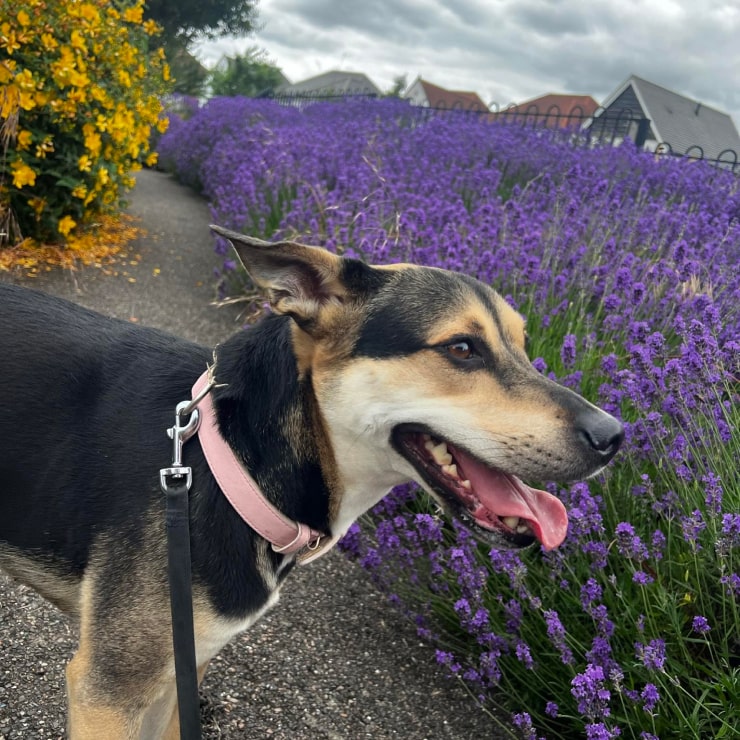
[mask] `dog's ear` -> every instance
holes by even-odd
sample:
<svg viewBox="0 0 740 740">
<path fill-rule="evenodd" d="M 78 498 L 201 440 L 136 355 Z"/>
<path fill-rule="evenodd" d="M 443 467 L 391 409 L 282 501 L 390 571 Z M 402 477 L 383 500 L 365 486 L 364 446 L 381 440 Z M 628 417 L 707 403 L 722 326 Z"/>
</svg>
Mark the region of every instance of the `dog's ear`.
<svg viewBox="0 0 740 740">
<path fill-rule="evenodd" d="M 315 321 L 322 307 L 331 302 L 340 303 L 344 302 L 347 290 L 341 279 L 343 259 L 321 248 L 311 247 L 288 241 L 272 243 L 225 229 L 212 224 L 210 229 L 231 242 L 245 268 L 258 287 L 266 290 L 274 312 L 291 315 L 301 326 L 307 327 Z"/>
</svg>

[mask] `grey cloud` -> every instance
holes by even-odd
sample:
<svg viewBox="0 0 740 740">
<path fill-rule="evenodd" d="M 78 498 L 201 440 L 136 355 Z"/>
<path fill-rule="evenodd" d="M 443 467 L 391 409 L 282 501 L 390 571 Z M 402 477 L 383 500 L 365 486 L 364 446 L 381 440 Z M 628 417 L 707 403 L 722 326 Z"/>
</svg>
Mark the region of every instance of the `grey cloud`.
<svg viewBox="0 0 740 740">
<path fill-rule="evenodd" d="M 740 124 L 740 91 L 737 81 L 740 64 L 740 8 L 735 0 L 653 0 L 642 2 L 628 0 L 442 0 L 261 0 L 259 8 L 264 27 L 255 39 L 243 40 L 243 47 L 256 43 L 265 47 L 293 80 L 341 66 L 366 73 L 382 87 L 389 86 L 395 74 L 419 74 L 442 86 L 476 90 L 485 98 L 493 97 L 502 104 L 549 92 L 590 93 L 600 101 L 632 73 L 732 113 Z"/>
</svg>

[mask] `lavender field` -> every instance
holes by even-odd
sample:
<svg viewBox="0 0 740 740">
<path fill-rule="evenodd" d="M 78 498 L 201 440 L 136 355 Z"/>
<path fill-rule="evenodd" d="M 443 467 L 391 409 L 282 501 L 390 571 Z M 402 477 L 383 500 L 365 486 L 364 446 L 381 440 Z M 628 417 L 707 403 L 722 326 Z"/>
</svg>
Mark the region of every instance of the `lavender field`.
<svg viewBox="0 0 740 740">
<path fill-rule="evenodd" d="M 474 544 L 455 523 L 440 519 L 429 503 L 410 488 L 394 491 L 342 544 L 434 646 L 438 660 L 467 683 L 491 719 L 523 738 L 731 738 L 740 724 L 740 406 L 740 178 L 701 163 L 654 157 L 626 144 L 616 149 L 591 146 L 574 132 L 525 129 L 463 114 L 431 115 L 397 101 L 318 103 L 301 110 L 263 101 L 217 98 L 184 119 L 175 116 L 159 147 L 160 161 L 210 200 L 215 223 L 264 238 L 290 237 L 375 263 L 406 261 L 463 271 L 495 286 L 527 319 L 534 365 L 622 419 L 628 432 L 624 450 L 601 476 L 566 488 L 546 483 L 567 505 L 570 523 L 566 542 L 555 551 L 489 552 Z M 236 291 L 241 280 L 224 242 L 218 245 L 224 255 L 223 290 Z"/>
</svg>

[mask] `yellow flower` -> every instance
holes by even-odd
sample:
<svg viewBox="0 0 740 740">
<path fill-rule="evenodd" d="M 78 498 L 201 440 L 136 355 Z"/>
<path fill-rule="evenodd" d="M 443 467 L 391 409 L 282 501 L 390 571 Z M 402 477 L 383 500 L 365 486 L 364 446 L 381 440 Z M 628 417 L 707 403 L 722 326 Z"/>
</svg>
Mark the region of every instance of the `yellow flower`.
<svg viewBox="0 0 740 740">
<path fill-rule="evenodd" d="M 150 36 L 160 34 L 161 28 L 154 20 L 148 19 L 143 24 L 144 31 Z"/>
<path fill-rule="evenodd" d="M 92 162 L 90 158 L 86 155 L 82 155 L 78 160 L 78 168 L 80 171 L 87 172 L 91 171 Z"/>
<path fill-rule="evenodd" d="M 18 150 L 26 150 L 30 147 L 33 137 L 32 133 L 27 130 L 21 130 L 17 136 L 16 143 Z"/>
<path fill-rule="evenodd" d="M 34 93 L 27 91 L 21 91 L 18 99 L 19 105 L 23 110 L 30 111 L 36 107 L 36 97 Z"/>
<path fill-rule="evenodd" d="M 86 51 L 86 44 L 84 39 L 82 35 L 78 30 L 73 30 L 70 38 L 70 42 L 72 47 L 81 51 Z"/>
<path fill-rule="evenodd" d="M 46 32 L 41 34 L 41 40 L 43 47 L 47 50 L 52 50 L 58 48 L 58 43 L 54 36 L 50 33 Z"/>
<path fill-rule="evenodd" d="M 30 18 L 27 12 L 22 10 L 17 13 L 16 19 L 17 17 L 18 22 L 21 26 L 26 27 L 30 25 Z"/>
<path fill-rule="evenodd" d="M 83 185 L 79 185 L 72 190 L 72 196 L 79 199 L 84 199 L 87 195 L 87 188 Z"/>
<path fill-rule="evenodd" d="M 8 68 L 6 59 L 0 62 L 0 84 L 4 85 L 10 82 L 13 77 L 12 71 Z"/>
<path fill-rule="evenodd" d="M 27 201 L 29 205 L 35 213 L 38 218 L 44 209 L 46 205 L 46 200 L 42 198 L 36 197 L 32 197 Z"/>
<path fill-rule="evenodd" d="M 80 16 L 86 20 L 96 23 L 100 21 L 100 16 L 97 8 L 92 5 L 86 3 L 81 6 L 80 11 Z"/>
<path fill-rule="evenodd" d="M 123 16 L 124 20 L 128 22 L 137 24 L 141 24 L 143 19 L 143 6 L 140 4 L 134 7 L 128 8 L 124 11 Z"/>
<path fill-rule="evenodd" d="M 98 156 L 101 149 L 102 143 L 100 135 L 93 131 L 85 133 L 85 148 L 89 150 L 92 156 Z"/>
<path fill-rule="evenodd" d="M 11 165 L 11 168 L 13 172 L 13 182 L 14 186 L 20 189 L 26 185 L 34 186 L 36 179 L 36 172 L 18 157 Z"/>
<path fill-rule="evenodd" d="M 14 51 L 21 48 L 20 44 L 14 31 L 10 31 L 6 36 L 5 32 L 0 38 L 0 48 L 4 47 L 9 55 L 12 55 Z"/>
<path fill-rule="evenodd" d="M 69 234 L 72 229 L 77 225 L 75 221 L 68 215 L 59 220 L 57 228 L 60 233 L 65 236 Z"/>
<path fill-rule="evenodd" d="M 88 76 L 79 72 L 75 70 L 70 73 L 69 78 L 70 83 L 75 86 L 80 88 L 88 86 L 90 84 L 90 80 Z"/>
<path fill-rule="evenodd" d="M 3 95 L 0 99 L 0 118 L 4 119 L 8 119 L 17 112 L 20 102 L 20 90 L 16 85 L 11 84 L 6 86 L 3 91 Z"/>
</svg>

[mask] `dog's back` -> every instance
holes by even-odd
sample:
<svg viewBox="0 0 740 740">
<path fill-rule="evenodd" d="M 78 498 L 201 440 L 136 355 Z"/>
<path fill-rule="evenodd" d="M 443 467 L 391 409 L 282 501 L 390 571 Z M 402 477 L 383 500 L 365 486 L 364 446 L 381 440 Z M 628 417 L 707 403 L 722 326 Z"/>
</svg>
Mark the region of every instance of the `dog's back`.
<svg viewBox="0 0 740 740">
<path fill-rule="evenodd" d="M 209 352 L 178 338 L 97 314 L 64 300 L 12 285 L 0 285 L 0 370 L 4 401 L 0 421 L 0 565 L 63 607 L 75 611 L 58 579 L 68 582 L 80 577 L 87 563 L 91 542 L 113 521 L 117 531 L 135 528 L 159 491 L 141 476 L 156 482 L 157 469 L 168 462 L 169 444 L 163 432 L 171 424 L 174 405 L 188 395 L 190 382 L 204 366 Z M 123 428 L 129 440 L 125 451 L 115 441 Z"/>
</svg>

